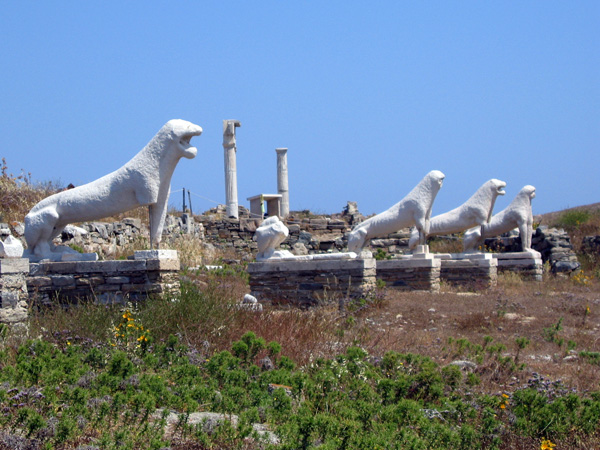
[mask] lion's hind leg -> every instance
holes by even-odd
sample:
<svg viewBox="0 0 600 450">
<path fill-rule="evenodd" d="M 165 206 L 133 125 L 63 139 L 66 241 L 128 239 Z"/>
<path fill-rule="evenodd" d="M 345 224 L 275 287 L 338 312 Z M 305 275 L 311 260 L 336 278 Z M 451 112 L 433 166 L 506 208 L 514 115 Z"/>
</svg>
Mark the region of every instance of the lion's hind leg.
<svg viewBox="0 0 600 450">
<path fill-rule="evenodd" d="M 348 250 L 351 252 L 359 253 L 362 249 L 364 247 L 367 235 L 367 231 L 363 228 L 353 230 L 348 237 Z"/>
<path fill-rule="evenodd" d="M 49 206 L 38 211 L 29 213 L 25 219 L 25 237 L 30 254 L 41 257 L 51 254 L 50 244 L 53 238 L 57 236 L 62 231 L 63 227 L 57 227 L 60 216 L 54 207 Z"/>
</svg>

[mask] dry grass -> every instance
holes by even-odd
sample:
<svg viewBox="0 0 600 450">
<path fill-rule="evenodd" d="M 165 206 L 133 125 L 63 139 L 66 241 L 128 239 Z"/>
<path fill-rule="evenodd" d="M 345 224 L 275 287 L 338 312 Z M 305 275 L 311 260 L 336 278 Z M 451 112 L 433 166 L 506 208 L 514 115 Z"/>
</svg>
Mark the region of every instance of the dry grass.
<svg viewBox="0 0 600 450">
<path fill-rule="evenodd" d="M 0 220 L 11 224 L 14 222 L 22 222 L 25 216 L 34 205 L 44 198 L 61 190 L 55 183 L 49 182 L 37 184 L 32 183 L 30 174 L 23 173 L 16 176 L 9 172 L 5 158 L 2 158 L 0 168 Z"/>
<path fill-rule="evenodd" d="M 573 280 L 547 277 L 543 283 L 525 282 L 511 275 L 501 276 L 498 287 L 479 293 L 465 293 L 447 286 L 439 294 L 386 291 L 386 299 L 355 313 L 341 312 L 334 306 L 309 310 L 265 308 L 261 313 L 243 311 L 230 307 L 211 317 L 214 322 L 210 330 L 200 324 L 187 323 L 182 316 L 180 328 L 186 328 L 186 340 L 190 345 L 199 346 L 208 339 L 213 349 L 226 349 L 245 332 L 252 331 L 266 340 L 280 342 L 284 354 L 303 366 L 320 357 L 334 357 L 352 345 L 360 345 L 372 355 L 379 356 L 390 350 L 427 355 L 443 366 L 457 359 L 468 359 L 477 363 L 481 383 L 478 388 L 483 392 L 494 393 L 524 384 L 535 372 L 553 380 L 559 380 L 580 392 L 600 390 L 600 372 L 597 363 L 581 356 L 580 351 L 600 352 L 600 284 L 595 280 L 585 285 L 576 284 Z M 191 278 L 198 286 L 234 303 L 239 301 L 248 290 L 245 280 L 238 275 L 219 276 L 201 272 Z M 487 341 L 504 346 L 498 355 L 526 365 L 522 370 L 503 368 L 496 359 L 485 355 L 479 362 L 474 352 L 448 343 L 462 339 L 485 348 Z M 517 339 L 524 337 L 530 341 L 523 350 L 518 349 Z"/>
<path fill-rule="evenodd" d="M 518 351 L 518 363 L 525 363 L 523 370 L 503 370 L 495 359 L 485 357 L 479 364 L 478 372 L 481 378 L 480 390 L 492 393 L 523 383 L 535 372 L 553 380 L 559 380 L 580 392 L 600 389 L 600 371 L 597 365 L 579 355 L 581 351 L 600 352 L 600 287 L 597 281 L 582 287 L 567 279 L 548 278 L 542 283 L 515 281 L 514 277 L 501 278 L 498 287 L 476 294 L 466 294 L 447 287 L 438 294 L 387 291 L 387 299 L 374 307 L 365 308 L 355 315 L 341 313 L 334 307 L 315 309 L 311 311 L 268 309 L 261 313 L 237 311 L 216 346 L 226 348 L 246 331 L 252 331 L 269 341 L 274 340 L 282 344 L 283 353 L 303 366 L 317 357 L 333 357 L 352 345 L 361 345 L 373 355 L 380 356 L 389 350 L 427 355 L 443 366 L 457 359 L 476 359 L 474 354 L 448 344 L 449 340 L 464 339 L 485 348 L 487 339 L 506 348 L 499 354 L 515 359 Z M 526 337 L 531 342 L 520 351 L 515 339 Z M 245 286 L 237 284 L 234 295 L 241 299 Z M 554 340 L 548 340 L 548 332 L 558 325 Z"/>
</svg>

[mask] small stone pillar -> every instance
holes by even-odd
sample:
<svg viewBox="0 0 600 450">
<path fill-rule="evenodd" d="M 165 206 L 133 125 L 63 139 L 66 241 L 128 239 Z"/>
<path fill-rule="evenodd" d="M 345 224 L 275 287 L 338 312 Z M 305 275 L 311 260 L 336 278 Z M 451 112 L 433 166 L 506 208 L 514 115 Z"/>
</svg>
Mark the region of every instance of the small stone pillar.
<svg viewBox="0 0 600 450">
<path fill-rule="evenodd" d="M 288 148 L 276 148 L 277 156 L 277 184 L 278 194 L 282 196 L 281 201 L 281 208 L 280 213 L 282 218 L 289 216 L 289 202 L 288 179 L 287 154 Z"/>
<path fill-rule="evenodd" d="M 28 293 L 27 289 L 26 278 L 29 272 L 29 260 L 26 258 L 0 258 L 0 322 L 12 324 L 25 321 L 28 315 Z"/>
<path fill-rule="evenodd" d="M 223 120 L 223 144 L 224 150 L 225 172 L 226 204 L 226 213 L 229 218 L 238 218 L 238 204 L 237 181 L 236 154 L 237 149 L 236 142 L 235 128 L 240 127 L 241 123 L 236 120 Z"/>
</svg>

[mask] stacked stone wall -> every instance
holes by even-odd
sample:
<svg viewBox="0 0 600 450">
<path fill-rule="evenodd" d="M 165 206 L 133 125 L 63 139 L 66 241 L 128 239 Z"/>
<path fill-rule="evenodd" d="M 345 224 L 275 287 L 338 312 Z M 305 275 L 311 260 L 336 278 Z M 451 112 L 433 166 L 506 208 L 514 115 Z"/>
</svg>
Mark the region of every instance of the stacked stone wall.
<svg viewBox="0 0 600 450">
<path fill-rule="evenodd" d="M 57 299 L 68 302 L 75 302 L 85 299 L 90 299 L 104 303 L 120 303 L 145 299 L 150 295 L 179 291 L 179 273 L 180 267 L 179 260 L 148 259 L 144 260 L 85 261 L 73 262 L 46 262 L 31 264 L 27 284 L 29 295 L 33 302 L 40 304 L 51 304 Z"/>
<path fill-rule="evenodd" d="M 0 323 L 15 323 L 20 322 L 26 319 L 28 312 L 28 294 L 26 280 L 26 276 L 29 270 L 29 263 L 28 259 L 18 258 L 8 258 L 4 259 L 0 259 Z"/>
<path fill-rule="evenodd" d="M 385 283 L 386 287 L 404 291 L 423 291 L 438 292 L 440 289 L 440 275 L 441 261 L 438 259 L 416 259 L 397 259 L 383 260 L 377 261 L 377 279 Z"/>
<path fill-rule="evenodd" d="M 577 270 L 581 267 L 568 234 L 565 230 L 540 226 L 534 232 L 532 239 L 532 248 L 541 253 L 543 263 L 548 263 L 552 273 L 558 274 L 563 273 L 567 274 Z M 485 240 L 485 246 L 491 251 L 500 253 L 509 252 L 517 252 L 521 251 L 521 241 L 519 236 L 510 233 L 501 237 L 488 239 Z"/>
<path fill-rule="evenodd" d="M 374 259 L 363 259 L 337 260 L 327 261 L 291 261 L 261 262 L 249 264 L 247 270 L 250 276 L 250 287 L 252 295 L 256 296 L 262 302 L 277 305 L 291 305 L 303 308 L 319 305 L 336 304 L 344 303 L 349 299 L 354 299 L 366 296 L 375 288 L 376 280 L 376 264 Z"/>
</svg>

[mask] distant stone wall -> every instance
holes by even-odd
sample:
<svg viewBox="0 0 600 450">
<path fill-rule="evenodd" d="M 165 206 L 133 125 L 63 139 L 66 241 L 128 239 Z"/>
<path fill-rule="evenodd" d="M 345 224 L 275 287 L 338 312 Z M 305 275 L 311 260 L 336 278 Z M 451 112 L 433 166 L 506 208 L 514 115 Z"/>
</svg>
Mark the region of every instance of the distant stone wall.
<svg viewBox="0 0 600 450">
<path fill-rule="evenodd" d="M 593 254 L 600 255 L 600 236 L 588 236 L 583 239 L 582 246 L 582 250 L 588 253 Z"/>
<path fill-rule="evenodd" d="M 549 262 L 552 273 L 569 273 L 578 270 L 581 266 L 573 249 L 569 235 L 565 230 L 541 226 L 536 229 L 532 238 L 532 248 L 541 253 L 543 263 Z M 500 253 L 505 252 L 517 252 L 521 250 L 521 241 L 518 235 L 510 235 L 485 240 L 485 245 L 489 250 Z"/>
</svg>

